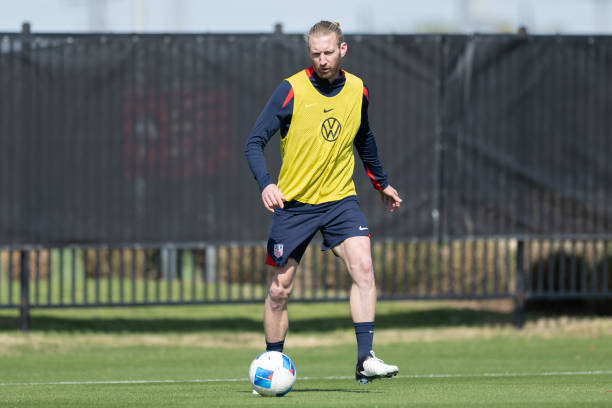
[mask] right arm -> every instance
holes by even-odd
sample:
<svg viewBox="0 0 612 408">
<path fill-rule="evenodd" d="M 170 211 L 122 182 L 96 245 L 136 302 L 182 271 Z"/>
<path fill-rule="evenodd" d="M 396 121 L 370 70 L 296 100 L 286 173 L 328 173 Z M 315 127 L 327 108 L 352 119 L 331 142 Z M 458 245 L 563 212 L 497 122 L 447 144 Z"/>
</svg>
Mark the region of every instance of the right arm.
<svg viewBox="0 0 612 408">
<path fill-rule="evenodd" d="M 257 182 L 262 193 L 262 200 L 266 208 L 271 211 L 275 208 L 282 208 L 284 199 L 278 187 L 273 183 L 266 166 L 263 150 L 270 139 L 280 129 L 281 137 L 285 137 L 289 129 L 293 108 L 293 92 L 291 86 L 287 81 L 283 81 L 275 90 L 258 118 L 247 140 L 245 148 L 245 154 L 251 170 Z"/>
</svg>

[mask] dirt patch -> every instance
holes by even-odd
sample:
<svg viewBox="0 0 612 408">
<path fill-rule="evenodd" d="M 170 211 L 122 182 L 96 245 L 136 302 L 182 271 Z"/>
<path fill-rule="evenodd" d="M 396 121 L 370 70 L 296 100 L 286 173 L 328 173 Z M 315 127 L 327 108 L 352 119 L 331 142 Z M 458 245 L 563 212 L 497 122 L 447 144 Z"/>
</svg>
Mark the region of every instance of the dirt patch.
<svg viewBox="0 0 612 408">
<path fill-rule="evenodd" d="M 67 335 L 59 334 L 0 334 L 0 355 L 15 355 L 33 350 L 52 353 L 67 353 L 81 349 L 131 347 L 184 347 L 230 349 L 245 348 L 263 348 L 263 333 L 246 333 L 238 334 L 234 332 L 220 333 L 197 333 L 181 335 L 171 334 L 78 334 Z M 562 317 L 558 318 L 544 318 L 527 323 L 524 328 L 519 330 L 511 325 L 442 328 L 377 330 L 375 336 L 376 345 L 404 343 L 433 342 L 453 340 L 488 339 L 499 337 L 530 338 L 548 339 L 561 337 L 580 338 L 596 338 L 612 336 L 612 318 L 577 318 Z M 290 334 L 287 339 L 286 347 L 311 348 L 355 343 L 355 334 L 350 329 L 328 333 Z"/>
</svg>

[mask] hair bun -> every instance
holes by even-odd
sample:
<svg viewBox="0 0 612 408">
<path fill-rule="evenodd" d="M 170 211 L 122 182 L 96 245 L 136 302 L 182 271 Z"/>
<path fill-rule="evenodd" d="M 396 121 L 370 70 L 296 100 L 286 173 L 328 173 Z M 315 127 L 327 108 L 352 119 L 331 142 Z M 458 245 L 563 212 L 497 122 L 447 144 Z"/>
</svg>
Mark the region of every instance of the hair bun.
<svg viewBox="0 0 612 408">
<path fill-rule="evenodd" d="M 340 23 L 336 21 L 337 22 L 332 22 L 328 20 L 321 20 L 312 26 L 307 35 L 303 36 L 307 43 L 312 36 L 326 35 L 332 33 L 334 33 L 337 37 L 338 42 L 339 46 L 344 41 L 344 37 L 340 28 Z"/>
</svg>

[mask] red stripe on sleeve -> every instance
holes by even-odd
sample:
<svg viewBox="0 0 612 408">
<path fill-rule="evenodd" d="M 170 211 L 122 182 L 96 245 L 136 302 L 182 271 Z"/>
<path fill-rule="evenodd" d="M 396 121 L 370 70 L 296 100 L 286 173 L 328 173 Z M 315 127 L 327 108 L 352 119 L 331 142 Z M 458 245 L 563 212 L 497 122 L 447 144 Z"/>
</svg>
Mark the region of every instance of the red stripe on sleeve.
<svg viewBox="0 0 612 408">
<path fill-rule="evenodd" d="M 305 71 L 306 75 L 310 78 L 314 73 L 314 69 L 312 66 L 308 68 Z"/>
<path fill-rule="evenodd" d="M 365 166 L 367 175 L 370 177 L 372 184 L 376 190 L 382 190 L 382 188 L 380 184 L 376 179 L 367 166 Z"/>
<path fill-rule="evenodd" d="M 294 93 L 293 88 L 291 88 L 281 108 L 281 109 L 285 108 L 286 105 L 291 101 L 294 96 Z"/>
<path fill-rule="evenodd" d="M 369 102 L 369 93 L 366 87 L 364 85 L 363 89 L 363 93 L 365 96 L 367 101 Z"/>
</svg>

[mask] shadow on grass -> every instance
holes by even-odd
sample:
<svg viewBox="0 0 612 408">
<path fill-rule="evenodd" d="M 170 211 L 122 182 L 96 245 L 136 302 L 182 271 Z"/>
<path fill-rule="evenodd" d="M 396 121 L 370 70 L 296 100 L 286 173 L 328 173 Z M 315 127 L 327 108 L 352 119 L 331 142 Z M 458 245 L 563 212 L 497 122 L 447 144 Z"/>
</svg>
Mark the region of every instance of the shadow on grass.
<svg viewBox="0 0 612 408">
<path fill-rule="evenodd" d="M 361 390 L 341 389 L 330 389 L 308 388 L 300 388 L 302 389 L 297 389 L 290 391 L 293 393 L 298 393 L 321 392 L 332 392 L 355 393 L 362 393 L 360 394 L 369 393 L 382 393 L 382 391 Z"/>
<path fill-rule="evenodd" d="M 95 317 L 89 318 L 61 317 L 61 313 L 53 316 L 47 315 L 32 316 L 30 320 L 30 328 L 34 331 L 70 332 L 135 333 L 182 333 L 212 331 L 262 332 L 263 328 L 261 319 L 243 318 L 179 318 L 169 318 L 155 317 L 149 318 Z M 435 308 L 437 309 L 394 312 L 376 315 L 376 328 L 383 329 L 429 328 L 461 326 L 480 326 L 498 324 L 511 324 L 514 318 L 512 313 L 453 308 Z M 328 332 L 353 326 L 350 318 L 341 316 L 304 319 L 291 319 L 291 333 L 310 332 Z M 9 318 L 0 316 L 0 331 L 15 331 L 19 326 L 18 317 Z"/>
<path fill-rule="evenodd" d="M 310 388 L 302 388 L 298 389 L 292 389 L 291 394 L 299 393 L 322 392 L 330 392 L 353 393 L 359 393 L 363 394 L 368 393 L 382 393 L 382 391 L 359 390 L 343 389 L 335 388 L 337 389 L 332 389 Z M 237 392 L 252 394 L 252 391 L 239 391 Z"/>
</svg>

